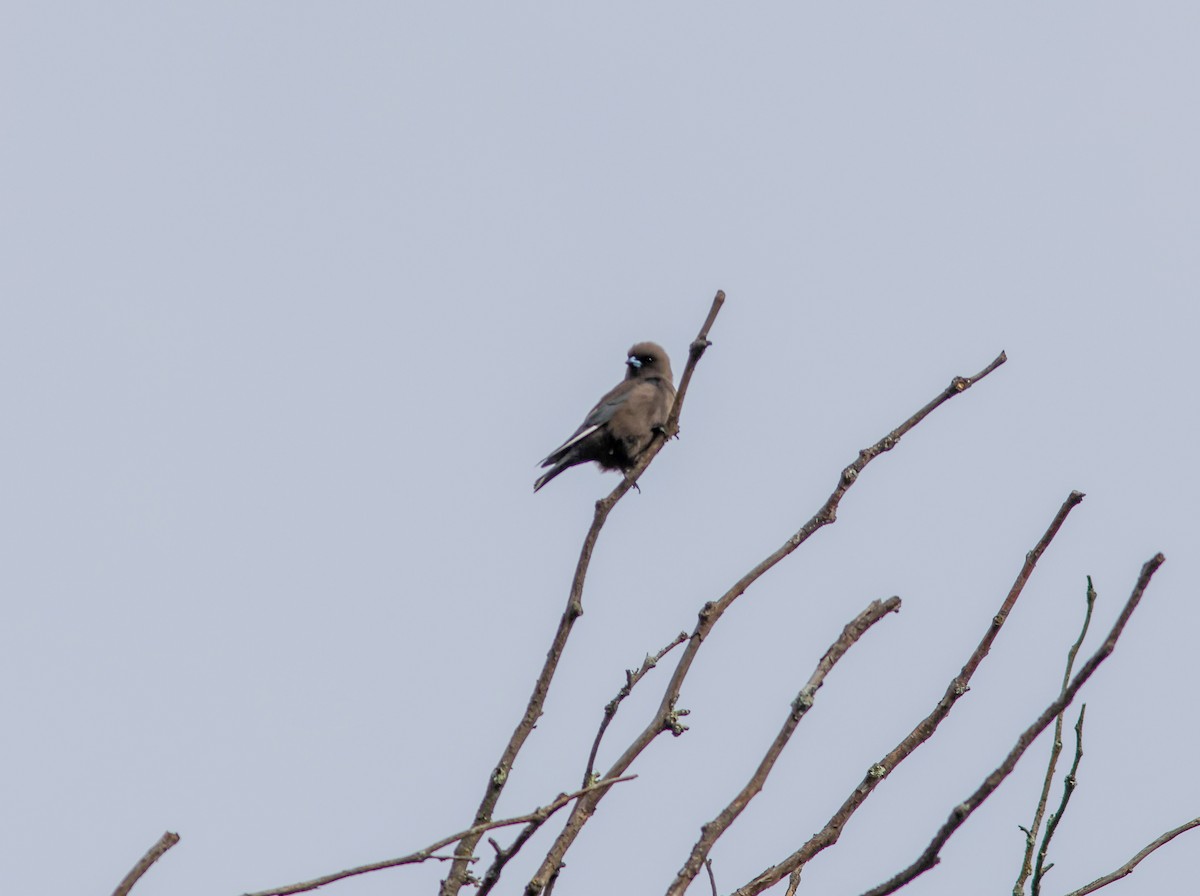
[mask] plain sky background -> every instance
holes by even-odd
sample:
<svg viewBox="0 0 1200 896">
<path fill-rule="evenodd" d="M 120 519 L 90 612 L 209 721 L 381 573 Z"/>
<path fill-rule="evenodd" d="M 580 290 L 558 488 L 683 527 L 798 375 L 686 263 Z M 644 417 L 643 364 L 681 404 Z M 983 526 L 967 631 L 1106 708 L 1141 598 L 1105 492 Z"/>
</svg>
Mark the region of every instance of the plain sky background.
<svg viewBox="0 0 1200 896">
<path fill-rule="evenodd" d="M 598 546 L 580 620 L 538 729 L 521 757 L 499 812 L 517 815 L 577 785 L 602 707 L 633 667 L 810 517 L 853 457 L 947 386 L 1007 350 L 1010 363 L 941 410 L 867 470 L 830 526 L 743 596 L 704 647 L 683 694 L 691 731 L 654 742 L 572 851 L 556 894 L 653 894 L 665 890 L 699 831 L 747 778 L 827 644 L 872 599 L 899 593 L 905 602 L 836 667 L 762 795 L 712 854 L 723 894 L 789 853 L 821 826 L 863 774 L 932 707 L 988 625 L 1023 560 L 1071 489 L 1086 491 L 964 698 L 935 738 L 881 785 L 833 849 L 811 863 L 800 892 L 854 896 L 907 865 L 1055 694 L 1090 573 L 1100 593 L 1090 652 L 1156 550 L 1168 557 L 1115 654 L 1087 687 L 1086 757 L 1045 886 L 1058 895 L 1114 868 L 1161 832 L 1200 814 L 1196 696 L 1198 438 L 1195 353 L 1200 275 L 1200 7 L 1187 2 L 737 4 L 43 3 L 0 8 L 0 601 L 0 893 L 25 896 L 107 893 L 165 829 L 184 839 L 136 888 L 140 896 L 233 896 L 408 852 L 466 825 L 540 667 L 593 506 L 617 481 L 582 467 L 533 496 L 535 465 L 621 375 L 626 348 L 644 338 L 666 345 L 679 371 L 716 288 L 728 293 L 673 442 L 612 516 Z M 1044 765 L 1045 737 L 908 894 L 1009 893 Z M 1159 851 L 1109 894 L 1183 893 L 1195 888 L 1200 833 Z M 327 894 L 431 893 L 446 868 L 432 863 L 333 885 Z M 658 669 L 624 705 L 601 757 L 610 761 L 652 710 L 669 670 Z M 519 892 L 554 823 L 508 872 L 502 892 Z"/>
</svg>

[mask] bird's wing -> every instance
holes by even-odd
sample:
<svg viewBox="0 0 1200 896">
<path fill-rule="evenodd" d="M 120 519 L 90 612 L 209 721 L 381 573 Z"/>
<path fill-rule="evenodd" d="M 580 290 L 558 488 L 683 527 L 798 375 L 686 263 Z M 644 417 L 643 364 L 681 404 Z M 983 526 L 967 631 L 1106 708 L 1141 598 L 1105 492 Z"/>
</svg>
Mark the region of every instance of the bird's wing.
<svg viewBox="0 0 1200 896">
<path fill-rule="evenodd" d="M 626 380 L 608 392 L 590 411 L 584 421 L 572 436 L 547 456 L 539 465 L 544 467 L 558 462 L 571 447 L 595 432 L 611 420 L 615 413 L 628 399 L 634 388 L 639 384 L 634 381 Z"/>
</svg>

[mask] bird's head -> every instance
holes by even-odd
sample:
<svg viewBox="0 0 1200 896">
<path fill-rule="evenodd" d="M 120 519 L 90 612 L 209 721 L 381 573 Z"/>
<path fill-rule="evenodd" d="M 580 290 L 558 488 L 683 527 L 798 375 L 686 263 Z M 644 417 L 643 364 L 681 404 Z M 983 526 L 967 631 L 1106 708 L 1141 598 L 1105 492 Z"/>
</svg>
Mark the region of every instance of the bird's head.
<svg viewBox="0 0 1200 896">
<path fill-rule="evenodd" d="M 626 364 L 628 365 L 627 379 L 655 377 L 661 377 L 672 383 L 673 377 L 668 356 L 660 345 L 650 342 L 643 342 L 634 345 L 629 351 Z"/>
</svg>

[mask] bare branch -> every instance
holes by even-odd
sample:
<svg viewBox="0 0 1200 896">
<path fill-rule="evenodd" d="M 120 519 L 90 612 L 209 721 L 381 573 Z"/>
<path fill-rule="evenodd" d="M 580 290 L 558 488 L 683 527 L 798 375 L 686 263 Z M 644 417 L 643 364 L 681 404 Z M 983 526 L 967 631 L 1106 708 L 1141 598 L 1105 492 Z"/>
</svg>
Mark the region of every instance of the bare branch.
<svg viewBox="0 0 1200 896">
<path fill-rule="evenodd" d="M 785 876 L 802 867 L 819 853 L 837 842 L 845 825 L 881 781 L 921 745 L 930 738 L 961 696 L 967 692 L 971 678 L 986 655 L 1024 588 L 1036 564 L 1060 529 L 1070 511 L 1082 501 L 1084 494 L 1074 490 L 1063 503 L 1043 536 L 1029 553 L 1009 592 L 981 640 L 958 675 L 949 684 L 943 696 L 928 716 L 878 763 L 870 768 L 862 781 L 851 793 L 822 829 L 796 851 L 777 864 L 766 869 L 736 892 L 734 896 L 752 896 L 772 886 Z"/>
<path fill-rule="evenodd" d="M 842 498 L 871 460 L 895 447 L 900 439 L 943 403 L 971 387 L 1006 361 L 1006 354 L 1002 353 L 974 377 L 955 377 L 942 392 L 877 443 L 860 451 L 857 459 L 842 471 L 837 486 L 816 514 L 780 547 L 742 577 L 718 601 L 706 603 L 700 610 L 698 623 L 673 673 L 655 717 L 611 767 L 609 774 L 623 774 L 642 751 L 665 730 L 679 735 L 685 728 L 678 720 L 683 711 L 675 709 L 682 685 L 704 640 L 725 611 L 760 577 L 793 552 L 818 530 L 836 521 L 836 512 Z M 579 801 L 538 871 L 526 886 L 526 896 L 539 896 L 582 828 L 594 812 L 599 799 L 587 798 Z"/>
<path fill-rule="evenodd" d="M 712 867 L 712 860 L 709 858 L 704 860 L 704 865 L 707 871 L 710 884 L 711 892 L 712 896 L 719 896 L 714 874 Z"/>
<path fill-rule="evenodd" d="M 1060 822 L 1076 786 L 1078 768 L 1082 758 L 1082 731 L 1086 707 L 1085 703 L 1081 708 L 1075 727 L 1075 753 L 1071 768 L 1064 780 L 1064 789 L 1058 810 L 1049 817 L 1045 834 L 1038 855 L 1031 886 L 1032 896 L 1040 896 L 1042 880 L 1052 866 L 1045 863 L 1049 845 Z M 1058 719 L 1062 719 L 1063 713 L 1059 712 Z"/>
<path fill-rule="evenodd" d="M 1073 891 L 1066 896 L 1086 896 L 1130 874 L 1140 862 L 1156 850 L 1184 832 L 1200 826 L 1200 816 L 1172 830 L 1165 833 L 1149 844 L 1123 865 L 1114 871 L 1077 890 Z"/>
<path fill-rule="evenodd" d="M 524 815 L 503 820 L 484 823 L 443 838 L 424 848 L 408 855 L 365 865 L 330 874 L 308 881 L 248 894 L 245 896 L 283 896 L 310 891 L 331 883 L 347 878 L 402 865 L 419 863 L 431 860 L 459 860 L 458 854 L 452 857 L 435 855 L 437 851 L 454 842 L 460 842 L 468 836 L 473 836 L 477 842 L 483 833 L 498 828 L 528 823 L 538 820 L 544 821 L 568 803 L 596 790 L 606 789 L 618 783 L 633 780 L 636 776 L 604 779 L 570 794 L 561 794 L 551 802 Z M 475 862 L 475 857 L 467 856 L 467 861 Z"/>
<path fill-rule="evenodd" d="M 1047 769 L 1032 824 L 1029 829 L 1024 829 L 1026 837 L 1026 847 L 1019 876 L 1013 888 L 1013 896 L 1022 896 L 1025 883 L 1032 871 L 1032 865 L 1037 836 L 1042 822 L 1062 745 L 1063 713 L 1056 718 L 1054 735 Z M 1068 686 L 1075 658 L 1089 628 L 1096 596 L 1091 577 L 1087 576 L 1086 606 L 1084 619 L 1079 636 L 1069 650 L 1060 693 Z"/>
<path fill-rule="evenodd" d="M 941 848 L 964 822 L 1000 785 L 1012 771 L 1021 757 L 1036 738 L 1065 707 L 1069 705 L 1078 691 L 1100 665 L 1113 651 L 1124 628 L 1139 602 L 1153 575 L 1165 560 L 1161 552 L 1145 563 L 1131 595 L 1105 641 L 1074 677 L 1068 687 L 1018 739 L 1015 745 L 1002 763 L 968 799 L 956 806 L 945 823 L 920 857 L 911 865 L 888 881 L 867 892 L 864 896 L 885 896 L 894 892 L 937 864 Z"/>
<path fill-rule="evenodd" d="M 583 614 L 582 597 L 584 584 L 592 553 L 600 532 L 614 506 L 634 485 L 641 474 L 658 454 L 667 440 L 678 432 L 678 423 L 683 403 L 695 366 L 710 343 L 707 336 L 725 299 L 724 293 L 718 290 L 704 324 L 689 350 L 689 358 L 663 432 L 657 434 L 622 480 L 610 494 L 596 503 L 593 521 L 583 543 L 564 612 L 524 713 L 488 780 L 483 797 L 476 812 L 473 826 L 477 827 L 490 820 L 517 756 L 541 716 L 554 674 L 575 621 Z M 440 890 L 441 896 L 454 896 L 467 881 L 468 861 L 478 842 L 478 835 L 472 835 L 461 840 L 455 850 L 461 861 L 454 863 Z"/>
<path fill-rule="evenodd" d="M 815 694 L 822 686 L 827 673 L 870 627 L 890 613 L 899 611 L 901 599 L 894 596 L 884 601 L 876 600 L 847 625 L 840 636 L 825 653 L 808 682 L 800 691 L 792 703 L 790 713 L 750 780 L 719 815 L 701 828 L 701 836 L 694 846 L 691 854 L 667 892 L 667 896 L 682 896 L 699 872 L 700 867 L 709 861 L 707 857 L 716 841 L 724 834 L 750 802 L 762 789 L 774 765 L 801 720 L 814 703 Z"/>
<path fill-rule="evenodd" d="M 169 831 L 164 833 L 157 843 L 149 849 L 130 871 L 113 892 L 113 896 L 127 896 L 138 881 L 149 869 L 154 863 L 180 840 L 180 835 Z"/>
</svg>

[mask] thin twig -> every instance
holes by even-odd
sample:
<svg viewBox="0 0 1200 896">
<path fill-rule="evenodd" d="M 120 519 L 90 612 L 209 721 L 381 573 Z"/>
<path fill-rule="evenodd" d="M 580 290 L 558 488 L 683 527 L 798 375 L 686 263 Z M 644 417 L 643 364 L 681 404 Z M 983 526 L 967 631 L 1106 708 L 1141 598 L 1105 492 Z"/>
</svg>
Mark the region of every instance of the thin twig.
<svg viewBox="0 0 1200 896">
<path fill-rule="evenodd" d="M 1044 815 L 1058 760 L 1062 747 L 1063 713 L 1056 717 L 1054 735 L 1048 765 L 1032 824 L 1028 829 L 1022 828 L 1026 837 L 1026 847 L 1019 876 L 1013 888 L 1013 896 L 1022 896 L 1025 882 L 1033 871 L 1032 864 L 1036 841 Z M 1086 606 L 1084 620 L 1078 637 L 1068 652 L 1060 693 L 1068 686 L 1076 657 L 1089 628 L 1096 598 L 1096 593 L 1090 576 L 1088 576 L 1085 597 Z M 1036 884 L 1033 893 L 1037 893 Z"/>
<path fill-rule="evenodd" d="M 1028 554 L 1010 590 L 981 640 L 959 673 L 949 684 L 944 694 L 929 715 L 924 719 L 880 761 L 869 769 L 863 780 L 851 793 L 822 829 L 788 857 L 763 871 L 736 892 L 734 896 L 752 896 L 772 886 L 785 876 L 806 864 L 819 853 L 837 843 L 846 824 L 884 778 L 933 735 L 940 724 L 948 715 L 959 698 L 967 692 L 971 678 L 987 654 L 1023 590 L 1036 564 L 1058 532 L 1070 511 L 1082 501 L 1084 494 L 1073 490 L 1064 502 L 1040 540 Z"/>
<path fill-rule="evenodd" d="M 586 768 L 583 783 L 589 783 L 594 773 L 594 765 L 603 736 L 622 702 L 631 692 L 633 688 L 671 650 L 688 640 L 688 633 L 682 630 L 676 637 L 653 656 L 647 655 L 638 670 L 626 670 L 626 683 L 605 707 L 602 720 L 592 746 Z"/>
<path fill-rule="evenodd" d="M 478 892 L 478 896 L 487 896 L 497 884 L 505 866 L 517 854 L 544 823 L 544 820 L 531 822 L 526 825 L 510 845 L 502 850 L 493 840 L 493 845 L 496 855 L 481 881 Z"/>
<path fill-rule="evenodd" d="M 947 400 L 965 391 L 1005 362 L 1006 354 L 1002 353 L 974 377 L 955 377 L 943 391 L 881 440 L 859 452 L 857 459 L 842 471 L 835 489 L 816 514 L 780 547 L 747 573 L 716 601 L 704 604 L 699 613 L 699 620 L 666 688 L 660 706 L 653 719 L 609 769 L 620 769 L 622 774 L 649 744 L 666 730 L 679 735 L 686 729 L 679 720 L 684 711 L 676 709 L 682 685 L 703 642 L 722 615 L 755 581 L 794 551 L 818 530 L 835 522 L 840 501 L 864 469 L 873 459 L 895 447 L 899 440 Z M 563 829 L 525 890 L 526 896 L 538 896 L 585 824 L 594 812 L 599 800 L 588 798 L 577 803 Z"/>
<path fill-rule="evenodd" d="M 1060 823 L 1077 783 L 1078 768 L 1082 758 L 1082 733 L 1086 704 L 1082 704 L 1075 727 L 1075 753 L 1071 768 L 1063 781 L 1063 793 L 1058 810 L 1049 816 L 1045 833 L 1037 858 L 1031 885 L 1032 896 L 1040 896 L 1042 883 L 1045 875 L 1055 865 L 1046 863 L 1049 845 Z M 1063 717 L 1061 712 L 1059 718 Z"/>
<path fill-rule="evenodd" d="M 584 787 L 592 782 L 594 761 L 605 731 L 624 698 L 628 696 L 632 689 L 670 650 L 687 640 L 687 632 L 682 632 L 653 656 L 647 655 L 638 670 L 626 670 L 626 682 L 613 700 L 606 705 L 603 718 L 591 750 L 583 782 Z M 545 819 L 529 823 L 507 848 L 501 848 L 492 840 L 496 855 L 481 881 L 477 896 L 487 896 L 497 884 L 505 866 L 517 854 L 544 823 Z"/>
<path fill-rule="evenodd" d="M 149 849 L 130 871 L 113 892 L 113 896 L 126 896 L 137 882 L 149 869 L 154 863 L 180 840 L 180 835 L 169 831 L 164 833 L 157 843 Z"/>
<path fill-rule="evenodd" d="M 540 819 L 544 820 L 572 801 L 596 790 L 606 789 L 618 783 L 633 780 L 636 776 L 604 779 L 570 794 L 561 794 L 551 802 L 524 815 L 474 826 L 458 833 L 445 837 L 422 849 L 408 855 L 365 865 L 330 874 L 308 881 L 248 894 L 245 896 L 283 896 L 310 891 L 342 879 L 402 865 L 419 863 L 431 860 L 457 860 L 460 856 L 444 856 L 434 855 L 437 851 L 454 842 L 460 842 L 468 836 L 473 836 L 477 842 L 482 834 L 493 829 L 527 823 Z M 476 861 L 474 856 L 466 858 L 471 862 Z"/>
<path fill-rule="evenodd" d="M 886 882 L 867 892 L 864 896 L 888 896 L 940 862 L 940 850 L 963 823 L 1000 785 L 1015 767 L 1020 758 L 1037 737 L 1066 706 L 1070 705 L 1078 691 L 1115 648 L 1117 642 L 1155 572 L 1166 559 L 1160 552 L 1144 564 L 1131 595 L 1105 641 L 1093 656 L 1088 659 L 1063 693 L 1049 705 L 1032 725 L 1023 732 L 1008 755 L 997 769 L 991 773 L 973 794 L 953 809 L 948 819 L 919 858 L 911 865 Z"/>
<path fill-rule="evenodd" d="M 670 414 L 662 432 L 655 434 L 649 446 L 610 494 L 596 503 L 593 521 L 583 543 L 564 612 L 524 713 L 489 778 L 473 823 L 475 827 L 490 820 L 517 756 L 541 716 L 551 683 L 574 623 L 583 613 L 582 598 L 585 578 L 599 533 L 614 506 L 633 486 L 667 441 L 678 432 L 678 423 L 683 403 L 695 366 L 710 343 L 707 336 L 725 299 L 724 292 L 717 291 L 708 315 L 697 337 L 689 347 L 689 357 Z M 473 854 L 479 838 L 473 835 L 460 840 L 455 852 L 461 860 L 454 863 L 440 890 L 440 896 L 454 896 L 465 885 L 468 874 L 468 858 Z"/>
<path fill-rule="evenodd" d="M 1066 896 L 1086 896 L 1130 874 L 1142 860 L 1177 836 L 1187 831 L 1200 826 L 1200 816 L 1172 830 L 1165 833 L 1146 846 L 1127 862 L 1112 872 L 1097 879 L 1084 887 L 1071 892 Z"/>
<path fill-rule="evenodd" d="M 708 858 L 704 860 L 704 865 L 707 871 L 712 896 L 719 896 L 712 865 L 712 858 Z"/>
<path fill-rule="evenodd" d="M 825 677 L 833 667 L 870 627 L 890 613 L 899 611 L 901 598 L 893 596 L 885 601 L 875 600 L 844 628 L 840 636 L 827 650 L 807 683 L 792 702 L 789 715 L 748 783 L 712 821 L 702 827 L 700 836 L 687 860 L 667 892 L 667 896 L 683 896 L 718 839 L 726 832 L 753 798 L 762 790 L 768 776 L 799 723 L 814 703 L 816 692 L 822 687 Z"/>
<path fill-rule="evenodd" d="M 784 896 L 795 896 L 801 879 L 801 875 L 803 870 L 803 865 L 795 869 L 789 876 L 788 886 Z"/>
</svg>

